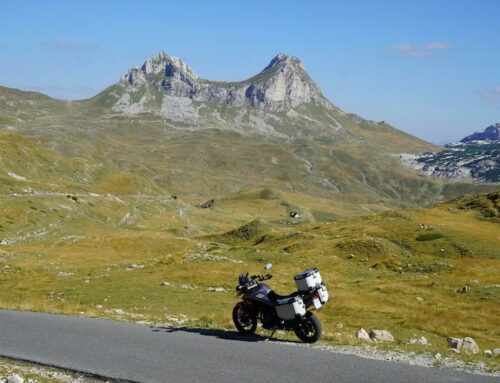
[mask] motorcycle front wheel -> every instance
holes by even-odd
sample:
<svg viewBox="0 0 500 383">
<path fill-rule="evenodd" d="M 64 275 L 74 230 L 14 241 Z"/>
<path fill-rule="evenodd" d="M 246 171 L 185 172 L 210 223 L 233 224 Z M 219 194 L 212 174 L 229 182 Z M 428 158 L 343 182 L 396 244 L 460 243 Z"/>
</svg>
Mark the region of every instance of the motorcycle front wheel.
<svg viewBox="0 0 500 383">
<path fill-rule="evenodd" d="M 245 334 L 254 334 L 256 330 L 257 326 L 257 320 L 256 315 L 252 312 L 242 303 L 238 303 L 234 308 L 232 313 L 233 321 L 236 327 L 240 333 Z"/>
<path fill-rule="evenodd" d="M 294 332 L 301 341 L 305 343 L 315 343 L 321 337 L 322 331 L 322 327 L 320 321 L 314 313 L 308 312 L 305 316 L 298 320 L 297 324 L 294 328 Z"/>
</svg>

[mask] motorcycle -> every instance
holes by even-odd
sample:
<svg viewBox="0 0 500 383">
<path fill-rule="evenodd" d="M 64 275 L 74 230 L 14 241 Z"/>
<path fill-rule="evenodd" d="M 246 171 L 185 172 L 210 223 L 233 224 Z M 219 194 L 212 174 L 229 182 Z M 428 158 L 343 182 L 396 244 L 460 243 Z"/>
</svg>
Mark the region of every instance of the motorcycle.
<svg viewBox="0 0 500 383">
<path fill-rule="evenodd" d="M 265 329 L 273 331 L 269 338 L 273 336 L 276 330 L 293 331 L 300 340 L 305 343 L 314 343 L 321 337 L 322 329 L 321 322 L 311 310 L 320 310 L 324 304 L 328 302 L 329 296 L 328 292 L 317 269 L 309 269 L 295 276 L 294 279 L 298 290 L 287 296 L 278 295 L 264 282 L 272 278 L 272 274 L 248 276 L 248 273 L 240 274 L 236 288 L 237 296 L 241 296 L 242 300 L 235 305 L 232 315 L 234 324 L 239 332 L 243 334 L 254 334 L 259 323 Z M 264 269 L 267 270 L 272 268 L 272 264 L 267 264 Z"/>
</svg>

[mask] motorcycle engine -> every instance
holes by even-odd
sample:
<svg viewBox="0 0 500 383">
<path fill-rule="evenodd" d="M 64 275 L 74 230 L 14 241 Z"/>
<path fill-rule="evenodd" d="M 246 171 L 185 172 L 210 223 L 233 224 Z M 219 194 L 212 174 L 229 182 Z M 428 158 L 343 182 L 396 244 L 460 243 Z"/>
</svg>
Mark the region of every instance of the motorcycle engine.
<svg viewBox="0 0 500 383">
<path fill-rule="evenodd" d="M 259 319 L 262 324 L 263 328 L 268 330 L 272 329 L 276 326 L 277 322 L 277 316 L 274 309 L 264 306 L 266 307 L 262 307 L 259 313 Z"/>
</svg>

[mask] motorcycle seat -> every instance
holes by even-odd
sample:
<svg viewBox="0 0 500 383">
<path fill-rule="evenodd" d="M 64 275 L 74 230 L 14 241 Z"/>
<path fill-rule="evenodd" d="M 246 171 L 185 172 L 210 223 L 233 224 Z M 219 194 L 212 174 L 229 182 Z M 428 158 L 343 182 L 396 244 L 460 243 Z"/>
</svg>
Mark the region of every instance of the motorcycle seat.
<svg viewBox="0 0 500 383">
<path fill-rule="evenodd" d="M 299 295 L 301 294 L 297 291 L 292 293 L 288 295 L 280 295 L 278 294 L 273 291 L 272 290 L 269 294 L 269 297 L 273 302 L 277 302 L 279 300 L 287 299 L 288 298 L 292 298 Z"/>
</svg>

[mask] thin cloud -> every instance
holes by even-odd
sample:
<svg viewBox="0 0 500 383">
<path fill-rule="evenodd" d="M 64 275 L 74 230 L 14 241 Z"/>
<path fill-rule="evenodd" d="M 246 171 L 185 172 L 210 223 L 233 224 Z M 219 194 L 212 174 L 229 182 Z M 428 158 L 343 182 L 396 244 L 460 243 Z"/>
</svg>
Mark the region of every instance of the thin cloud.
<svg viewBox="0 0 500 383">
<path fill-rule="evenodd" d="M 443 43 L 441 42 L 431 42 L 422 46 L 418 46 L 410 43 L 405 43 L 390 45 L 385 48 L 385 51 L 399 54 L 406 57 L 415 58 L 423 58 L 434 57 L 449 49 L 453 48 L 452 44 Z"/>
<path fill-rule="evenodd" d="M 499 87 L 493 88 L 484 88 L 479 90 L 479 93 L 482 99 L 486 101 L 496 102 L 500 102 L 500 85 Z"/>
<path fill-rule="evenodd" d="M 97 44 L 84 44 L 71 41 L 64 39 L 55 39 L 57 40 L 52 40 L 44 43 L 43 45 L 47 47 L 63 50 L 72 51 L 86 51 L 99 49 L 101 47 Z"/>
</svg>

